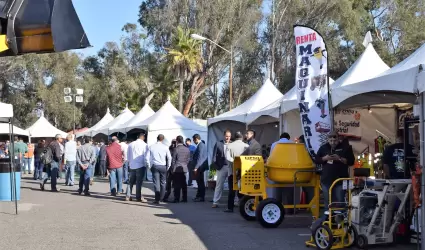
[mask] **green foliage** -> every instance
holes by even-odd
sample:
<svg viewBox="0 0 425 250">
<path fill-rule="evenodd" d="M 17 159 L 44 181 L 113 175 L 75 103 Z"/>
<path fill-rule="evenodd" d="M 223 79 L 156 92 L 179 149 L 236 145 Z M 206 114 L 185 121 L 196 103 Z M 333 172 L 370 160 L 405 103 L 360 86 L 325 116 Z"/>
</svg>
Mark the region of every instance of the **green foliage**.
<svg viewBox="0 0 425 250">
<path fill-rule="evenodd" d="M 215 0 L 178 1 L 166 0 L 146 0 L 141 3 L 139 14 L 139 24 L 126 23 L 122 28 L 123 36 L 119 42 L 106 42 L 96 55 L 84 58 L 80 55 L 71 52 L 43 55 L 28 55 L 10 58 L 0 58 L 0 88 L 2 101 L 13 104 L 18 125 L 27 129 L 36 119 L 36 109 L 43 109 L 47 119 L 62 130 L 71 130 L 73 126 L 74 106 L 77 127 L 90 127 L 100 120 L 108 107 L 115 116 L 127 105 L 133 112 L 137 112 L 146 102 L 156 111 L 170 98 L 176 106 L 180 101 L 184 115 L 203 119 L 228 111 L 230 54 L 208 41 L 199 41 L 191 38 L 190 34 L 197 33 L 233 52 L 233 99 L 236 106 L 250 97 L 268 77 L 284 93 L 294 86 L 295 57 L 293 35 L 293 24 L 307 25 L 316 29 L 324 36 L 327 46 L 331 77 L 336 79 L 346 71 L 364 50 L 362 42 L 367 30 L 372 32 L 374 48 L 388 65 L 392 66 L 404 59 L 425 42 L 425 6 L 422 0 L 340 0 L 336 1 L 318 0 Z M 64 87 L 84 88 L 84 103 L 64 103 L 63 92 Z"/>
</svg>

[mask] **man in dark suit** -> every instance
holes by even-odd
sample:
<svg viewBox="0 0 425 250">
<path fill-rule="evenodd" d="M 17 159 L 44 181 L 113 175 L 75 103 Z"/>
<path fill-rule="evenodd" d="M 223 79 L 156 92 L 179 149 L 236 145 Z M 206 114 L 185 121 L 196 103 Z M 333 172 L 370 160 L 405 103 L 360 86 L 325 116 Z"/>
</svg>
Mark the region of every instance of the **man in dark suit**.
<svg viewBox="0 0 425 250">
<path fill-rule="evenodd" d="M 204 172 L 209 169 L 208 168 L 208 162 L 207 149 L 205 143 L 201 141 L 201 138 L 199 134 L 195 134 L 193 137 L 193 140 L 197 147 L 196 151 L 194 153 L 191 165 L 193 166 L 195 178 L 196 178 L 197 185 L 198 187 L 196 196 L 193 200 L 193 201 L 198 202 L 204 202 L 205 200 L 205 187 Z"/>
<path fill-rule="evenodd" d="M 216 186 L 214 194 L 213 203 L 212 208 L 218 208 L 218 203 L 221 197 L 224 188 L 224 184 L 228 176 L 229 168 L 229 163 L 226 157 L 226 153 L 227 147 L 230 142 L 231 136 L 231 130 L 225 130 L 224 135 L 224 140 L 218 141 L 215 145 L 213 149 L 212 161 L 215 166 L 217 171 L 216 176 L 217 174 Z"/>
<path fill-rule="evenodd" d="M 254 130 L 252 129 L 248 129 L 245 135 L 247 140 L 247 143 L 249 146 L 242 155 L 249 155 L 262 156 L 262 148 L 261 146 L 255 139 L 256 134 Z"/>
<path fill-rule="evenodd" d="M 180 191 L 182 191 L 182 202 L 187 202 L 187 189 L 186 174 L 188 171 L 188 166 L 190 159 L 190 151 L 183 143 L 183 136 L 177 136 L 176 141 L 176 146 L 172 156 L 172 161 L 171 166 L 173 179 L 174 191 L 174 199 L 173 203 L 180 203 Z"/>
</svg>

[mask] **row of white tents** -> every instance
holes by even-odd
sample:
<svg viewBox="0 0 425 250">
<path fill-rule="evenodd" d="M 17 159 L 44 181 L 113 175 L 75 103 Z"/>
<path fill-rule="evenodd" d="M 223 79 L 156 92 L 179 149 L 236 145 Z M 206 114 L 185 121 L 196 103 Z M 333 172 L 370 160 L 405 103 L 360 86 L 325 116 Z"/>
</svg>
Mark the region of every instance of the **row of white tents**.
<svg viewBox="0 0 425 250">
<path fill-rule="evenodd" d="M 163 134 L 169 143 L 170 141 L 178 135 L 181 135 L 186 138 L 190 138 L 195 134 L 199 134 L 201 137 L 206 139 L 207 135 L 207 128 L 184 116 L 174 107 L 170 101 L 167 101 L 156 113 L 146 104 L 136 115 L 126 107 L 115 119 L 110 115 L 109 110 L 105 116 L 95 125 L 88 130 L 81 133 L 77 133 L 77 137 L 84 136 L 95 136 L 99 134 L 110 135 L 114 133 L 127 133 L 134 129 L 146 130 L 148 144 L 155 143 L 158 135 Z"/>
<path fill-rule="evenodd" d="M 96 125 L 81 133 L 77 133 L 77 137 L 86 136 L 95 136 L 100 134 L 109 135 L 119 132 L 124 134 L 134 129 L 141 129 L 148 132 L 148 137 L 147 139 L 149 144 L 155 143 L 158 135 L 163 133 L 169 142 L 178 135 L 185 137 L 190 138 L 195 134 L 199 134 L 205 141 L 207 137 L 207 128 L 184 116 L 172 105 L 169 100 L 155 113 L 147 104 L 135 115 L 126 107 L 115 119 L 110 113 L 109 108 L 104 116 Z M 13 130 L 14 134 L 19 135 L 28 136 L 32 138 L 51 138 L 59 134 L 65 137 L 67 133 L 56 128 L 42 115 L 32 126 L 25 130 L 19 128 L 14 125 Z M 0 123 L 0 134 L 8 134 L 10 129 L 8 123 Z M 6 110 L 14 110 L 9 108 L 9 104 L 1 103 L 1 113 L 7 117 Z"/>
<path fill-rule="evenodd" d="M 391 68 L 382 61 L 370 42 L 363 53 L 349 69 L 336 81 L 330 80 L 330 87 L 333 107 L 342 108 L 368 108 L 372 106 L 378 108 L 401 106 L 415 103 L 418 93 L 425 91 L 425 72 L 421 70 L 425 65 L 425 45 L 421 46 L 417 51 L 403 61 Z M 243 104 L 228 112 L 213 118 L 208 119 L 208 148 L 212 148 L 216 141 L 222 138 L 223 131 L 227 128 L 237 131 L 243 131 L 250 127 L 257 131 L 257 139 L 262 144 L 269 144 L 277 140 L 280 132 L 287 131 L 294 136 L 298 136 L 302 134 L 297 98 L 297 90 L 295 86 L 283 96 L 268 79 L 257 92 Z M 390 124 L 389 119 L 396 119 L 396 110 L 389 117 L 387 112 L 379 118 L 382 128 L 392 127 L 386 131 L 396 130 L 394 124 Z M 211 160 L 211 152 L 209 155 Z"/>
</svg>

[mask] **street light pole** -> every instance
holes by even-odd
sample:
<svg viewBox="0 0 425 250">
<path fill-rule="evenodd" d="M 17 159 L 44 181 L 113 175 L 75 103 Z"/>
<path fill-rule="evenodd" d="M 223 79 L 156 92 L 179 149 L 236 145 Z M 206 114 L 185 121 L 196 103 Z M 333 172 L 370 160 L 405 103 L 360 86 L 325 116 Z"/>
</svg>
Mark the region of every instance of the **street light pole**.
<svg viewBox="0 0 425 250">
<path fill-rule="evenodd" d="M 76 119 L 75 115 L 76 109 L 76 99 L 75 95 L 73 95 L 74 99 L 73 97 L 74 102 L 73 113 L 73 134 L 75 135 Z"/>
<path fill-rule="evenodd" d="M 230 54 L 230 60 L 229 79 L 229 110 L 231 110 L 233 105 L 233 88 L 232 84 L 233 76 L 233 48 L 232 46 L 230 50 L 228 50 L 212 40 L 197 34 L 190 34 L 191 38 L 197 40 L 205 41 L 205 40 L 213 44 Z"/>
<path fill-rule="evenodd" d="M 72 93 L 72 89 L 70 88 L 64 88 L 64 95 L 65 93 L 64 99 L 66 103 L 70 103 L 74 102 L 73 113 L 73 133 L 75 136 L 76 130 L 76 103 L 79 102 L 83 102 L 83 96 L 84 90 L 82 89 L 75 89 L 76 91 L 76 93 Z"/>
</svg>

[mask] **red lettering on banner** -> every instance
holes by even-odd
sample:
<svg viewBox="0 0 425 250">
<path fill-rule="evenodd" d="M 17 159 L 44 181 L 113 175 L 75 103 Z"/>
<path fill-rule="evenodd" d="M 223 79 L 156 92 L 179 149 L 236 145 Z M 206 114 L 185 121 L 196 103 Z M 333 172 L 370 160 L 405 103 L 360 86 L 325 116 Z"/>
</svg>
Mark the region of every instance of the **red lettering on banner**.
<svg viewBox="0 0 425 250">
<path fill-rule="evenodd" d="M 297 45 L 310 42 L 315 41 L 316 41 L 316 33 L 312 33 L 305 35 L 296 37 L 296 43 Z"/>
</svg>

